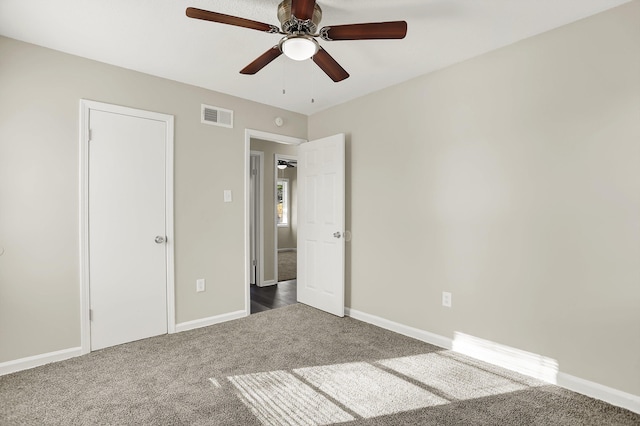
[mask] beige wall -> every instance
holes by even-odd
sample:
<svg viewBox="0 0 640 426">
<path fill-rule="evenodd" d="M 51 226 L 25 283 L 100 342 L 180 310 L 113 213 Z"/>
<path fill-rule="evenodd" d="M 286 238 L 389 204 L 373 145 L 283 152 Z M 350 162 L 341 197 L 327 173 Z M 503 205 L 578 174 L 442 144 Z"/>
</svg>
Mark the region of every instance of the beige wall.
<svg viewBox="0 0 640 426">
<path fill-rule="evenodd" d="M 83 98 L 175 115 L 175 229 L 176 321 L 180 323 L 245 309 L 244 225 L 244 131 L 248 128 L 306 138 L 307 120 L 305 116 L 206 90 L 76 57 L 51 50 L 0 37 L 0 245 L 5 251 L 0 258 L 0 362 L 80 346 L 79 255 L 79 163 L 78 156 L 79 100 Z M 199 115 L 201 102 L 234 110 L 235 127 L 231 129 L 200 124 Z M 196 278 L 207 279 L 207 292 L 195 293 Z M 223 203 L 223 189 L 233 190 L 233 203 Z M 272 121 L 277 116 L 284 117 L 285 127 L 277 128 Z"/>
<path fill-rule="evenodd" d="M 275 207 L 275 154 L 279 154 L 295 156 L 297 152 L 297 146 L 255 139 L 251 139 L 251 151 L 259 151 L 264 153 L 263 187 L 264 205 L 264 228 L 263 233 L 264 255 L 264 282 L 273 281 L 277 281 L 275 274 L 276 250 L 275 234 L 276 230 Z"/>
<path fill-rule="evenodd" d="M 347 226 L 354 234 L 347 253 L 347 304 L 350 308 L 449 337 L 458 331 L 556 359 L 560 371 L 640 396 L 640 82 L 640 2 L 635 2 L 311 116 L 309 122 L 309 140 L 341 132 L 347 133 Z M 453 308 L 441 307 L 441 291 L 453 292 Z"/>
</svg>

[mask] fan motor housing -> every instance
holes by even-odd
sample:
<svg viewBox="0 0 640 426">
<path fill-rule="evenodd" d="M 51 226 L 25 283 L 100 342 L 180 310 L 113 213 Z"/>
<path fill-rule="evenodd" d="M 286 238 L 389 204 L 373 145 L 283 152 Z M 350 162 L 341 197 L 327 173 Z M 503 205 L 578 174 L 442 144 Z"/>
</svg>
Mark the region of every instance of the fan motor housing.
<svg viewBox="0 0 640 426">
<path fill-rule="evenodd" d="M 315 4 L 313 14 L 311 19 L 306 21 L 301 21 L 292 15 L 291 4 L 291 0 L 283 0 L 278 7 L 278 20 L 280 21 L 283 31 L 287 33 L 300 32 L 315 33 L 322 18 L 322 11 L 320 7 L 317 3 Z"/>
</svg>

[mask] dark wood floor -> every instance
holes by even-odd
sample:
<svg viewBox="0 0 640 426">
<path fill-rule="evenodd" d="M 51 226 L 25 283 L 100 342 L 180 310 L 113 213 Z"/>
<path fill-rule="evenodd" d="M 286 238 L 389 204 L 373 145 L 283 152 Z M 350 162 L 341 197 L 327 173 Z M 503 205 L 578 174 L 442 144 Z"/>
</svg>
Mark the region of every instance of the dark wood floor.
<svg viewBox="0 0 640 426">
<path fill-rule="evenodd" d="M 297 280 L 292 280 L 288 281 L 283 281 L 271 286 L 261 287 L 254 285 L 250 285 L 251 299 L 251 314 L 268 310 L 278 308 L 297 303 Z"/>
</svg>

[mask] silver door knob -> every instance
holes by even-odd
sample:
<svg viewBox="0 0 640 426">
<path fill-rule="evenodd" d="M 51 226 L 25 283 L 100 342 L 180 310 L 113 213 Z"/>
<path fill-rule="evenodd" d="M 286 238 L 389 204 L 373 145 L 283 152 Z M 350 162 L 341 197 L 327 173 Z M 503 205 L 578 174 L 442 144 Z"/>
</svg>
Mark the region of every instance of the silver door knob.
<svg viewBox="0 0 640 426">
<path fill-rule="evenodd" d="M 341 234 L 342 236 L 341 232 L 336 232 L 332 235 L 336 238 L 341 238 Z"/>
<path fill-rule="evenodd" d="M 162 244 L 162 243 L 166 242 L 166 238 L 163 236 L 156 236 L 154 241 L 158 244 Z"/>
</svg>

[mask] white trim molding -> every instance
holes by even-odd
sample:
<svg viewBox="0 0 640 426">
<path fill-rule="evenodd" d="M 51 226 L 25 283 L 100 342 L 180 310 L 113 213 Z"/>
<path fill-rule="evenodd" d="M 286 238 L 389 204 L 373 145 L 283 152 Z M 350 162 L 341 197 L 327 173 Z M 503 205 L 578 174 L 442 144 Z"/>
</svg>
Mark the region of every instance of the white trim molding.
<svg viewBox="0 0 640 426">
<path fill-rule="evenodd" d="M 215 316 L 179 323 L 175 325 L 176 332 L 181 332 L 199 328 L 217 324 L 245 317 L 248 315 L 246 310 L 240 310 L 238 311 L 232 312 Z"/>
<path fill-rule="evenodd" d="M 557 384 L 558 362 L 554 359 L 542 356 L 538 354 L 525 351 L 473 336 L 458 332 L 454 332 L 454 336 L 452 350 L 479 360 L 505 368 L 537 379 L 552 384 Z"/>
<path fill-rule="evenodd" d="M 567 389 L 593 398 L 598 399 L 613 405 L 627 409 L 636 413 L 640 414 L 640 396 L 635 395 L 628 393 L 587 380 L 576 377 L 568 374 L 559 372 L 557 376 L 557 385 Z"/>
<path fill-rule="evenodd" d="M 266 132 L 252 129 L 245 129 L 245 138 L 250 140 L 251 138 L 291 145 L 298 145 L 308 141 L 305 139 L 283 135 L 271 133 Z"/>
<path fill-rule="evenodd" d="M 345 314 L 353 318 L 445 349 L 452 350 L 483 361 L 552 383 L 564 388 L 640 414 L 640 396 L 635 395 L 560 372 L 555 361 L 545 357 L 495 343 L 486 341 L 472 336 L 464 336 L 460 333 L 456 333 L 456 340 L 452 339 L 376 316 L 349 308 L 345 307 Z"/>
<path fill-rule="evenodd" d="M 373 315 L 345 307 L 345 315 L 361 321 L 366 322 L 391 331 L 431 344 L 447 349 L 452 349 L 452 340 L 448 338 L 426 331 L 392 321 Z"/>
<path fill-rule="evenodd" d="M 261 287 L 265 287 L 275 285 L 279 282 L 276 280 L 266 280 L 268 281 L 264 281 L 258 286 Z"/>
<path fill-rule="evenodd" d="M 256 233 L 254 242 L 257 247 L 257 253 L 256 260 L 258 264 L 258 271 L 256 271 L 255 283 L 257 286 L 261 286 L 264 279 L 264 216 L 264 152 L 251 150 L 250 153 L 250 157 L 257 156 L 258 166 L 258 171 L 257 178 L 258 182 L 257 197 L 254 196 L 254 202 L 258 203 L 257 222 L 254 231 Z M 249 264 L 250 264 L 249 268 L 251 269 L 251 256 L 250 254 Z M 246 208 L 250 208 L 251 200 Z"/>
<path fill-rule="evenodd" d="M 81 346 L 58 351 L 36 355 L 32 356 L 0 363 L 0 376 L 32 368 L 51 363 L 65 360 L 86 354 Z M 174 332 L 180 332 L 208 326 L 245 317 L 247 316 L 247 311 L 241 310 L 224 314 L 206 318 L 175 324 L 174 328 Z"/>
<path fill-rule="evenodd" d="M 61 361 L 82 355 L 82 348 L 80 347 L 71 348 L 52 352 L 0 363 L 0 376 L 36 367 L 54 362 Z"/>
</svg>

